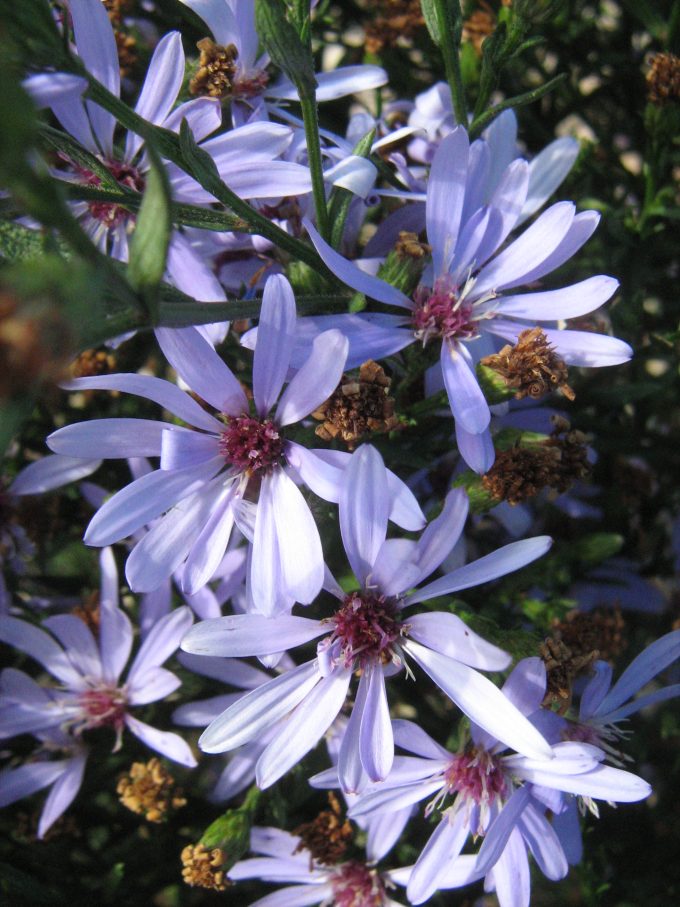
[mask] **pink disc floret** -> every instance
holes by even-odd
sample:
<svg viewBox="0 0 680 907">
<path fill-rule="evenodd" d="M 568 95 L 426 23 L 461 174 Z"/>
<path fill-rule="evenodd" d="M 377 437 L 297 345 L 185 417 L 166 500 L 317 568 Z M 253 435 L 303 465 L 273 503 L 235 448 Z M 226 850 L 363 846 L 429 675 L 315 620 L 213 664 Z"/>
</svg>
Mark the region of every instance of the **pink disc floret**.
<svg viewBox="0 0 680 907">
<path fill-rule="evenodd" d="M 448 339 L 470 340 L 478 336 L 478 329 L 472 317 L 473 311 L 472 303 L 465 301 L 460 287 L 454 283 L 449 274 L 437 279 L 433 288 L 421 285 L 416 290 L 414 295 L 415 307 L 413 314 L 413 325 L 415 336 L 425 344 L 433 337 L 440 337 Z"/>
<path fill-rule="evenodd" d="M 82 715 L 83 729 L 89 729 L 103 727 L 113 727 L 117 732 L 123 728 L 127 702 L 127 698 L 123 689 L 116 687 L 103 685 L 86 690 L 80 694 L 78 700 Z"/>
<path fill-rule="evenodd" d="M 247 474 L 265 473 L 280 464 L 283 454 L 284 442 L 275 423 L 270 420 L 262 420 L 246 415 L 227 419 L 228 423 L 220 438 L 219 449 L 228 464 Z"/>
<path fill-rule="evenodd" d="M 445 773 L 445 777 L 449 793 L 458 793 L 480 805 L 491 805 L 497 798 L 501 798 L 507 793 L 507 780 L 501 766 L 501 761 L 484 749 L 472 748 L 453 757 L 451 764 Z"/>
<path fill-rule="evenodd" d="M 376 660 L 385 663 L 395 659 L 394 644 L 404 632 L 396 602 L 384 596 L 377 596 L 364 592 L 354 592 L 346 596 L 341 608 L 337 611 L 332 619 L 335 625 L 333 640 L 339 640 L 345 665 L 350 666 L 357 659 L 364 664 Z"/>
<path fill-rule="evenodd" d="M 357 862 L 350 862 L 339 865 L 331 881 L 333 892 L 333 903 L 338 907 L 379 907 L 386 903 L 385 889 L 379 874 L 375 869 L 369 869 L 365 864 Z"/>
</svg>

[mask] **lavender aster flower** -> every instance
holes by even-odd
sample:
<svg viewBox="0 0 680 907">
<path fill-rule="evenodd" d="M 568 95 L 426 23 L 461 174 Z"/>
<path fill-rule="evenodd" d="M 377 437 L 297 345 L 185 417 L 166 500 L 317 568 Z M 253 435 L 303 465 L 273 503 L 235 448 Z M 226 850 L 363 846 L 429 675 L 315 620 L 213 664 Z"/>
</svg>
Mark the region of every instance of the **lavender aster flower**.
<svg viewBox="0 0 680 907">
<path fill-rule="evenodd" d="M 532 784 L 555 791 L 628 802 L 644 798 L 652 791 L 649 785 L 635 775 L 600 765 L 605 753 L 590 744 L 562 743 L 552 747 L 553 760 L 540 762 L 517 754 L 504 754 L 505 746 L 473 723 L 471 730 L 472 742 L 458 753 L 449 753 L 412 722 L 395 722 L 395 739 L 399 746 L 416 754 L 417 758 L 400 757 L 392 774 L 376 789 L 363 795 L 350 811 L 351 816 L 362 816 L 398 810 L 429 797 L 426 816 L 442 808 L 448 797 L 454 797 L 453 803 L 442 811 L 442 818 L 415 864 L 408 885 L 409 901 L 421 904 L 440 887 L 450 867 L 456 862 L 469 836 L 493 836 L 491 845 L 484 844 L 477 871 L 485 875 L 498 859 L 497 843 L 503 840 L 500 853 L 516 825 L 525 850 L 529 847 L 543 872 L 551 879 L 561 878 L 567 873 L 567 863 L 555 833 L 543 815 L 541 803 L 531 796 Z M 530 658 L 519 663 L 504 685 L 503 692 L 522 714 L 529 716 L 539 708 L 545 689 L 545 668 L 539 658 Z M 551 802 L 554 811 L 559 811 L 561 802 Z M 486 857 L 491 846 L 495 857 Z"/>
<path fill-rule="evenodd" d="M 489 581 L 527 564 L 547 551 L 551 540 L 545 537 L 516 542 L 442 577 L 409 595 L 407 591 L 436 569 L 459 537 L 467 511 L 467 498 L 461 490 L 450 492 L 441 515 L 424 531 L 419 542 L 386 539 L 389 502 L 386 471 L 378 452 L 366 445 L 353 454 L 340 497 L 340 529 L 351 566 L 362 587 L 346 595 L 328 572 L 324 587 L 342 602 L 333 616 L 320 621 L 292 616 L 269 619 L 247 614 L 201 622 L 183 639 L 182 648 L 194 654 L 232 656 L 269 655 L 322 636 L 315 659 L 247 694 L 211 723 L 198 742 L 206 752 L 223 752 L 252 740 L 287 714 L 292 714 L 257 762 L 257 783 L 264 788 L 275 782 L 319 741 L 344 705 L 353 672 L 361 674 L 350 721 L 340 749 L 338 771 L 344 791 L 357 791 L 364 773 L 373 780 L 385 779 L 392 765 L 394 747 L 384 679 L 403 667 L 407 655 L 472 719 L 519 751 L 537 759 L 550 758 L 550 748 L 543 738 L 498 689 L 473 669 L 498 670 L 507 667 L 511 657 L 474 633 L 452 613 L 427 613 L 404 618 L 403 611 L 413 604 Z"/>
<path fill-rule="evenodd" d="M 101 507 L 86 530 L 85 542 L 94 545 L 110 545 L 166 513 L 133 549 L 125 572 L 133 590 L 152 591 L 183 564 L 182 589 L 193 595 L 211 578 L 223 558 L 235 518 L 248 523 L 251 509 L 243 498 L 246 491 L 259 489 L 257 510 L 252 521 L 252 555 L 250 559 L 250 586 L 255 606 L 264 613 L 274 613 L 280 600 L 308 603 L 314 599 L 323 582 L 323 561 L 318 531 L 304 498 L 284 466 L 293 461 L 304 482 L 311 475 L 314 489 L 327 499 L 336 500 L 342 469 L 315 457 L 314 453 L 284 438 L 281 430 L 306 417 L 337 388 L 344 365 L 348 343 L 337 330 L 326 332 L 316 340 L 309 358 L 281 394 L 291 355 L 296 313 L 292 290 L 284 277 L 272 276 L 265 287 L 260 320 L 263 342 L 254 356 L 253 375 L 254 413 L 238 379 L 194 328 L 157 330 L 157 338 L 166 356 L 185 383 L 220 414 L 220 419 L 210 414 L 176 386 L 161 379 L 136 375 L 117 375 L 78 379 L 66 385 L 72 389 L 95 388 L 128 391 L 159 403 L 194 428 L 182 428 L 166 422 L 131 419 L 98 420 L 69 426 L 51 435 L 47 442 L 56 452 L 73 455 L 112 457 L 160 456 L 160 468 L 125 487 Z M 399 483 L 399 502 L 407 526 L 419 527 L 421 515 L 413 496 Z M 274 417 L 269 413 L 280 396 Z"/>
<path fill-rule="evenodd" d="M 433 161 L 428 183 L 426 216 L 428 240 L 432 248 L 432 264 L 411 299 L 389 284 L 364 272 L 332 249 L 309 222 L 304 222 L 316 249 L 332 271 L 352 288 L 384 303 L 409 310 L 409 317 L 384 314 L 329 316 L 308 321 L 307 334 L 332 326 L 343 330 L 350 343 L 348 368 L 368 358 L 378 358 L 394 353 L 416 340 L 426 344 L 435 338 L 441 340 L 440 367 L 453 414 L 461 454 L 472 467 L 482 473 L 492 466 L 494 454 L 488 430 L 491 412 L 475 376 L 475 361 L 493 350 L 492 337 L 514 342 L 522 331 L 538 321 L 559 356 L 568 364 L 583 366 L 613 365 L 626 361 L 632 353 L 628 345 L 615 338 L 581 331 L 559 330 L 546 326 L 558 320 L 582 316 L 603 304 L 615 291 L 619 282 L 602 274 L 562 289 L 518 294 L 504 292 L 539 279 L 570 259 L 594 231 L 600 216 L 590 210 L 576 214 L 574 204 L 562 201 L 550 207 L 518 238 L 498 252 L 518 220 L 527 196 L 529 175 L 527 162 L 515 159 L 503 173 L 488 204 L 480 197 L 480 173 L 488 162 L 488 149 L 483 139 L 470 144 L 466 131 L 460 126 L 443 140 Z"/>
<path fill-rule="evenodd" d="M 130 666 L 124 682 L 121 677 L 132 648 L 132 628 L 128 617 L 118 606 L 118 577 L 111 549 L 101 555 L 102 579 L 99 639 L 95 638 L 81 618 L 68 614 L 49 617 L 43 623 L 48 632 L 14 617 L 0 617 L 0 639 L 31 657 L 61 683 L 58 688 L 42 687 L 22 671 L 8 668 L 1 675 L 0 713 L 3 739 L 23 733 L 39 734 L 59 728 L 78 739 L 84 730 L 106 727 L 113 729 L 117 737 L 116 749 L 120 746 L 123 731 L 126 727 L 146 745 L 179 763 L 193 768 L 196 762 L 187 743 L 176 734 L 158 730 L 134 717 L 132 709 L 164 698 L 180 686 L 180 679 L 161 666 L 173 654 L 192 621 L 190 609 L 181 608 L 159 621 L 141 646 Z"/>
<path fill-rule="evenodd" d="M 393 879 L 399 871 L 379 872 L 375 865 L 379 856 L 367 845 L 366 861 L 333 859 L 321 852 L 323 844 L 318 835 L 315 842 L 319 853 L 311 852 L 302 838 L 274 828 L 256 827 L 251 830 L 251 850 L 262 856 L 239 861 L 228 871 L 229 878 L 233 881 L 256 878 L 264 881 L 296 883 L 271 894 L 253 903 L 252 907 L 288 907 L 319 904 L 333 904 L 339 907 L 400 907 L 400 903 L 391 898 L 389 891 L 395 887 Z"/>
<path fill-rule="evenodd" d="M 42 809 L 36 836 L 41 840 L 52 826 L 72 803 L 80 789 L 89 752 L 80 739 L 54 728 L 36 735 L 41 742 L 40 747 L 33 753 L 30 760 L 20 766 L 3 770 L 0 774 L 0 809 L 46 788 L 51 788 Z M 4 684 L 0 678 L 0 690 Z"/>
</svg>

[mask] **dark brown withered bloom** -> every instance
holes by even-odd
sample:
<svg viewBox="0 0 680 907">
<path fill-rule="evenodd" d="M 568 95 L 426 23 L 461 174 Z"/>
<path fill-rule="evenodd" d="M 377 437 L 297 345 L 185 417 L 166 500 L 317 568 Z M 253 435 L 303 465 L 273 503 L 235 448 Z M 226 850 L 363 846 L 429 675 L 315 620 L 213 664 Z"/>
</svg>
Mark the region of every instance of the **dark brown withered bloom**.
<svg viewBox="0 0 680 907">
<path fill-rule="evenodd" d="M 648 100 L 653 104 L 660 106 L 672 101 L 678 101 L 680 97 L 680 57 L 670 53 L 657 53 L 652 56 L 649 62 L 649 69 L 646 76 L 648 95 Z"/>
<path fill-rule="evenodd" d="M 395 246 L 395 253 L 400 259 L 407 258 L 421 259 L 431 253 L 431 247 L 426 243 L 420 242 L 416 233 L 405 231 L 400 231 Z"/>
<path fill-rule="evenodd" d="M 232 44 L 226 46 L 218 45 L 211 38 L 207 37 L 196 43 L 200 52 L 199 63 L 199 68 L 189 84 L 189 90 L 193 95 L 223 98 L 231 93 L 236 68 L 237 48 Z"/>
<path fill-rule="evenodd" d="M 231 884 L 223 868 L 226 861 L 226 854 L 219 848 L 207 849 L 204 844 L 199 843 L 195 845 L 187 845 L 181 852 L 182 870 L 182 876 L 185 883 L 192 887 L 199 887 L 223 892 Z"/>
<path fill-rule="evenodd" d="M 482 3 L 482 9 L 476 10 L 463 22 L 462 40 L 472 45 L 476 53 L 481 56 L 483 41 L 494 31 L 496 24 L 496 17 L 491 7 L 486 3 Z"/>
<path fill-rule="evenodd" d="M 100 599 L 98 591 L 94 591 L 83 599 L 82 602 L 71 610 L 72 614 L 82 620 L 90 630 L 97 640 L 99 636 L 100 620 Z"/>
<path fill-rule="evenodd" d="M 597 650 L 599 660 L 613 660 L 625 650 L 627 643 L 625 636 L 625 623 L 619 608 L 605 610 L 597 610 L 585 613 L 577 610 L 569 612 L 562 621 L 555 621 L 553 633 L 555 639 L 567 646 L 574 656 L 583 656 Z"/>
<path fill-rule="evenodd" d="M 548 638 L 539 646 L 539 655 L 545 664 L 547 675 L 546 692 L 542 703 L 546 707 L 557 706 L 560 713 L 564 714 L 571 704 L 573 682 L 577 675 L 588 668 L 599 656 L 597 649 L 586 653 L 575 653 L 563 642 L 553 638 Z"/>
<path fill-rule="evenodd" d="M 116 789 L 121 803 L 132 812 L 143 816 L 148 822 L 159 823 L 166 818 L 169 812 L 186 805 L 186 800 L 182 795 L 181 789 L 175 787 L 175 780 L 158 758 L 154 757 L 145 763 L 137 762 L 133 763 L 128 773 L 121 776 Z"/>
<path fill-rule="evenodd" d="M 125 78 L 131 75 L 138 61 L 137 46 L 137 41 L 132 35 L 117 28 L 114 33 L 117 49 L 119 63 L 120 77 Z"/>
<path fill-rule="evenodd" d="M 496 354 L 482 358 L 481 364 L 495 371 L 515 393 L 516 399 L 522 399 L 528 396 L 534 399 L 538 399 L 551 391 L 558 390 L 571 401 L 576 396 L 567 383 L 568 373 L 567 367 L 563 360 L 558 356 L 541 328 L 536 327 L 521 332 L 515 345 L 506 345 Z"/>
<path fill-rule="evenodd" d="M 341 807 L 337 798 L 333 793 L 329 793 L 328 797 L 331 808 L 320 812 L 314 820 L 303 824 L 294 830 L 293 834 L 300 837 L 300 841 L 294 853 L 306 850 L 310 853 L 310 862 L 315 862 L 327 866 L 332 866 L 341 862 L 353 836 L 352 826 L 346 818 L 343 822 L 341 815 Z"/>
<path fill-rule="evenodd" d="M 104 5 L 108 13 L 112 25 L 116 26 L 120 24 L 124 16 L 130 13 L 134 4 L 132 0 L 103 0 Z"/>
<path fill-rule="evenodd" d="M 116 358 L 111 352 L 104 349 L 89 349 L 84 351 L 71 363 L 70 372 L 73 378 L 88 377 L 109 374 L 116 368 Z"/>
<path fill-rule="evenodd" d="M 400 423 L 394 413 L 394 400 L 389 395 L 391 380 L 376 362 L 369 360 L 360 366 L 358 378 L 344 374 L 339 386 L 329 399 L 310 415 L 322 423 L 316 430 L 316 434 L 324 440 L 329 441 L 339 437 L 352 451 L 362 436 L 368 433 L 383 433 L 394 429 Z"/>
<path fill-rule="evenodd" d="M 365 26 L 366 37 L 365 48 L 368 53 L 378 54 L 384 47 L 393 47 L 398 43 L 399 39 L 408 40 L 412 38 L 418 29 L 424 25 L 424 19 L 421 8 L 420 0 L 383 0 L 378 6 L 377 12 L 372 21 Z"/>
<path fill-rule="evenodd" d="M 499 501 L 506 501 L 513 506 L 536 495 L 544 488 L 551 488 L 560 493 L 566 492 L 575 480 L 587 477 L 591 468 L 587 458 L 586 438 L 580 431 L 571 430 L 565 419 L 554 419 L 555 429 L 545 441 L 524 446 L 516 446 L 497 452 L 494 465 L 482 478 L 483 487 Z"/>
</svg>

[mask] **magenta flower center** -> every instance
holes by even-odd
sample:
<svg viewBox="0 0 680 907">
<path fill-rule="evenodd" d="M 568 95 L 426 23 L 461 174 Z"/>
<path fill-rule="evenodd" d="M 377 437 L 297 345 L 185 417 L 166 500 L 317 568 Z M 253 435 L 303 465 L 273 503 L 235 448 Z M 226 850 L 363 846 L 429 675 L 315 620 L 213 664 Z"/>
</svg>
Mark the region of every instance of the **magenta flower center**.
<svg viewBox="0 0 680 907">
<path fill-rule="evenodd" d="M 261 420 L 245 415 L 229 419 L 219 441 L 219 450 L 229 464 L 237 469 L 250 475 L 265 473 L 280 464 L 283 454 L 284 442 L 276 425 L 271 420 Z"/>
<path fill-rule="evenodd" d="M 445 778 L 450 794 L 459 793 L 479 804 L 490 805 L 498 798 L 505 795 L 507 788 L 507 781 L 499 760 L 485 750 L 474 748 L 468 751 L 454 756 L 450 765 L 445 774 Z"/>
<path fill-rule="evenodd" d="M 90 215 L 110 229 L 134 217 L 129 211 L 113 203 L 92 201 L 87 204 Z M 135 167 L 123 162 L 107 161 L 104 165 L 121 186 L 132 189 L 139 192 L 143 192 L 145 187 L 145 179 Z M 97 188 L 101 183 L 100 177 L 88 170 L 78 168 L 83 184 Z"/>
<path fill-rule="evenodd" d="M 338 867 L 331 881 L 335 907 L 381 907 L 386 901 L 384 886 L 377 871 L 368 869 L 363 863 L 349 862 Z"/>
<path fill-rule="evenodd" d="M 87 729 L 103 727 L 112 727 L 118 731 L 123 729 L 127 701 L 124 691 L 116 687 L 103 687 L 90 689 L 80 694 L 78 699 L 83 719 L 83 727 Z"/>
<path fill-rule="evenodd" d="M 373 596 L 363 592 L 354 592 L 346 597 L 342 606 L 335 614 L 332 619 L 335 624 L 333 638 L 340 640 L 345 665 L 350 666 L 357 658 L 363 664 L 378 660 L 383 663 L 393 660 L 395 641 L 399 639 L 403 631 L 398 607 L 394 601 L 382 596 Z"/>
<path fill-rule="evenodd" d="M 419 285 L 414 294 L 415 308 L 413 314 L 414 335 L 425 344 L 433 337 L 450 338 L 462 340 L 473 340 L 478 334 L 477 326 L 472 317 L 473 305 L 462 298 L 459 287 L 452 282 L 448 275 L 437 279 L 433 288 Z"/>
</svg>

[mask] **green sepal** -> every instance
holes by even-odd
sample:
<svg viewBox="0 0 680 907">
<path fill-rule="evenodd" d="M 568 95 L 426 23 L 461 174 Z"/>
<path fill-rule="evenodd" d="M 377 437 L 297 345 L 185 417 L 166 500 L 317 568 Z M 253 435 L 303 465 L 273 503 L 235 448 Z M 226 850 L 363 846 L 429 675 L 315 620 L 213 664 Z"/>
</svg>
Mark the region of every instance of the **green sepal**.
<svg viewBox="0 0 680 907">
<path fill-rule="evenodd" d="M 476 373 L 480 386 L 489 405 L 494 405 L 509 401 L 515 397 L 516 390 L 510 387 L 498 372 L 487 366 L 478 363 L 476 367 Z"/>
</svg>

